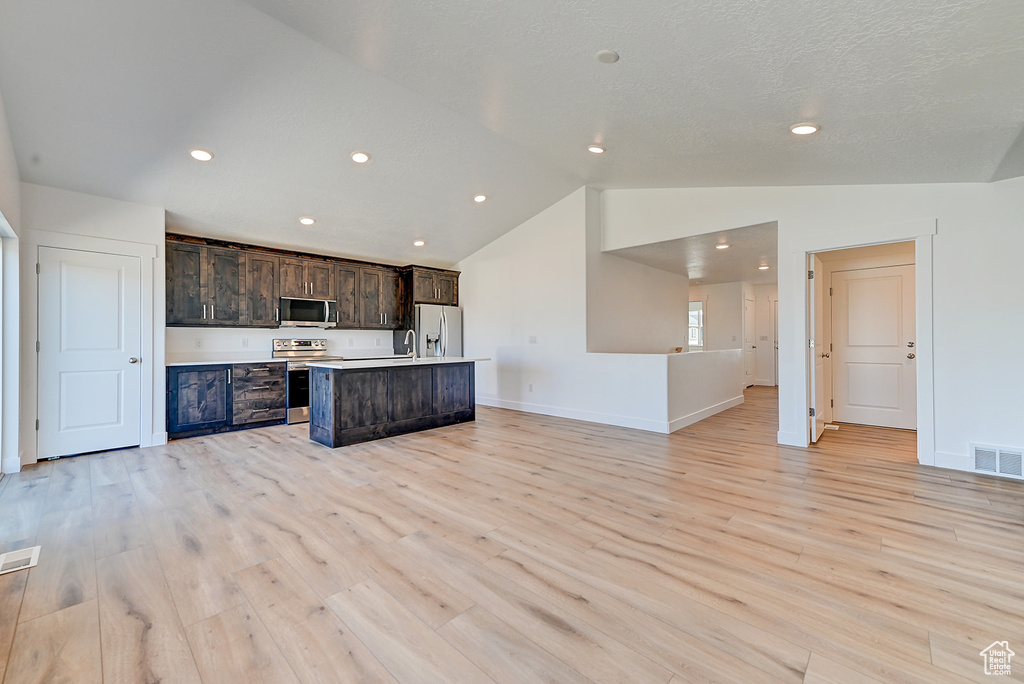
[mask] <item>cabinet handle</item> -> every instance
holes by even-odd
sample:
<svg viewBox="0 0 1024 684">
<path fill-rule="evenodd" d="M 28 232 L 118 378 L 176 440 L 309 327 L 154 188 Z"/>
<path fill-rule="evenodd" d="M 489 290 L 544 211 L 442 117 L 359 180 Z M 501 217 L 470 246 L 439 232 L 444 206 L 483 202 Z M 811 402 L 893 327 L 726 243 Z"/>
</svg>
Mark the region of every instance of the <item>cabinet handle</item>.
<svg viewBox="0 0 1024 684">
<path fill-rule="evenodd" d="M 250 388 L 250 391 L 268 390 L 271 388 L 268 386 L 254 386 Z"/>
<path fill-rule="evenodd" d="M 267 412 L 271 410 L 268 408 L 261 408 L 259 409 L 253 409 L 251 410 L 253 414 L 261 412 Z"/>
<path fill-rule="evenodd" d="M 231 384 L 231 369 L 227 369 L 227 384 Z"/>
<path fill-rule="evenodd" d="M 310 295 L 314 295 L 314 283 L 312 282 L 311 281 L 309 285 L 310 291 L 309 289 Z"/>
<path fill-rule="evenodd" d="M 304 282 L 304 294 L 308 294 L 307 290 L 308 288 L 308 283 L 306 282 Z"/>
<path fill-rule="evenodd" d="M 275 322 L 280 322 L 280 308 L 276 306 L 275 311 Z"/>
<path fill-rule="evenodd" d="M 383 314 L 384 319 L 384 323 L 386 326 L 387 322 L 387 313 Z"/>
<path fill-rule="evenodd" d="M 215 313 L 214 304 L 211 303 L 210 308 L 210 316 L 211 320 L 215 320 Z"/>
<path fill-rule="evenodd" d="M 207 317 L 207 306 L 205 303 L 203 306 L 203 319 L 205 320 Z"/>
</svg>

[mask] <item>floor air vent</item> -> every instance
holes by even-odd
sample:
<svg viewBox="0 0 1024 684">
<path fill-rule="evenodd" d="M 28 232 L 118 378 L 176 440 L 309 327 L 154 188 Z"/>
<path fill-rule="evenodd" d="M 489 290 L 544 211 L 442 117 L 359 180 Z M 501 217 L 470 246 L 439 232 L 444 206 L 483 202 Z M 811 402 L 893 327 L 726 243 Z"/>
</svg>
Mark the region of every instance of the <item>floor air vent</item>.
<svg viewBox="0 0 1024 684">
<path fill-rule="evenodd" d="M 1008 447 L 998 447 L 978 445 L 973 445 L 974 469 L 979 472 L 1010 476 L 1020 478 L 1024 475 L 1022 471 L 1022 450 Z"/>
</svg>

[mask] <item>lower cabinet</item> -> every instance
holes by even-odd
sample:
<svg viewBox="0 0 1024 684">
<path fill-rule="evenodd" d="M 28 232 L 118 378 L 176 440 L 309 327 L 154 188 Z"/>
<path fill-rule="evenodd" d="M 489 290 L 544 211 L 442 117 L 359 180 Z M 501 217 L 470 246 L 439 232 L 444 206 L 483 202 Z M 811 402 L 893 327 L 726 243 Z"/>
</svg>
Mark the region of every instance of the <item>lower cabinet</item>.
<svg viewBox="0 0 1024 684">
<path fill-rule="evenodd" d="M 230 364 L 167 367 L 167 431 L 170 438 L 185 437 L 284 422 L 286 413 L 285 375 L 286 363 Z"/>
<path fill-rule="evenodd" d="M 456 364 L 420 365 L 359 369 L 335 369 L 314 367 L 310 369 L 310 438 L 327 446 L 335 447 L 475 420 L 474 363 L 467 362 Z"/>
</svg>

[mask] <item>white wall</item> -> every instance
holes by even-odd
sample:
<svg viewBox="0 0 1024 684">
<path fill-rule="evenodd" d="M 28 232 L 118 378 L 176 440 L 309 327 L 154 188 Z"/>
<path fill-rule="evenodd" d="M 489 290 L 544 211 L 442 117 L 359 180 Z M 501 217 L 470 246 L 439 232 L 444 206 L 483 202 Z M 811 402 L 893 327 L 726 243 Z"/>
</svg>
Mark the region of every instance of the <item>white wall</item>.
<svg viewBox="0 0 1024 684">
<path fill-rule="evenodd" d="M 19 448 L 19 431 L 20 399 L 19 395 L 20 345 L 19 261 L 20 247 L 20 178 L 3 102 L 0 95 L 0 305 L 2 312 L 0 323 L 0 418 L 0 472 L 15 472 L 20 469 Z"/>
<path fill-rule="evenodd" d="M 689 301 L 702 301 L 704 305 L 704 351 L 713 351 L 742 348 L 743 332 L 743 284 L 739 282 L 691 286 L 689 294 Z"/>
<path fill-rule="evenodd" d="M 587 350 L 593 352 L 638 353 L 670 353 L 677 347 L 687 348 L 689 279 L 682 275 L 661 270 L 616 256 L 601 252 L 600 192 L 587 187 L 586 291 Z"/>
<path fill-rule="evenodd" d="M 698 351 L 668 356 L 668 404 L 669 432 L 680 429 L 728 408 L 743 403 L 743 363 L 741 349 L 719 351 Z"/>
<path fill-rule="evenodd" d="M 23 349 L 34 349 L 37 326 L 37 283 L 35 267 L 39 246 L 83 248 L 75 245 L 97 245 L 107 252 L 143 254 L 143 321 L 143 360 L 149 367 L 143 382 L 143 433 L 140 440 L 143 445 L 158 444 L 166 441 L 165 422 L 164 322 L 165 318 L 164 247 L 165 222 L 163 209 L 109 199 L 27 183 L 21 183 L 22 226 L 21 243 L 21 344 Z M 34 423 L 36 418 L 37 390 L 36 356 L 32 353 L 23 355 L 21 366 L 21 417 L 20 457 L 22 465 L 35 462 L 36 438 Z"/>
<path fill-rule="evenodd" d="M 990 184 L 956 184 L 611 190 L 602 193 L 605 249 L 615 249 L 778 220 L 779 235 L 780 367 L 780 442 L 794 444 L 806 443 L 807 390 L 806 345 L 806 252 L 917 238 L 917 272 L 933 274 L 926 294 L 930 309 L 918 312 L 935 331 L 931 339 L 919 339 L 919 358 L 932 363 L 934 415 L 924 415 L 930 425 L 919 424 L 919 443 L 932 451 L 931 463 L 966 468 L 969 441 L 1024 447 L 1024 408 L 1019 389 L 1024 383 L 1024 359 L 1015 354 L 995 354 L 985 342 L 966 349 L 959 338 L 964 312 L 970 312 L 973 331 L 983 331 L 987 339 L 1005 341 L 1024 339 L 1024 317 L 1021 313 L 1020 292 L 1024 290 L 1024 271 L 1018 262 L 1024 249 L 1024 177 Z M 922 462 L 929 462 L 928 453 L 921 453 Z"/>
<path fill-rule="evenodd" d="M 193 360 L 202 360 L 205 356 L 243 360 L 247 354 L 254 358 L 266 359 L 271 357 L 273 339 L 295 337 L 328 339 L 328 354 L 335 355 L 379 353 L 389 355 L 393 353 L 393 331 L 369 330 L 276 329 L 187 327 L 167 327 L 165 332 L 166 348 L 166 359 L 168 363 Z M 197 347 L 196 340 L 200 341 L 201 347 Z"/>
<path fill-rule="evenodd" d="M 756 348 L 757 370 L 754 384 L 771 386 L 776 384 L 775 369 L 773 306 L 778 297 L 778 290 L 777 285 L 773 283 L 753 286 L 756 310 Z"/>
</svg>

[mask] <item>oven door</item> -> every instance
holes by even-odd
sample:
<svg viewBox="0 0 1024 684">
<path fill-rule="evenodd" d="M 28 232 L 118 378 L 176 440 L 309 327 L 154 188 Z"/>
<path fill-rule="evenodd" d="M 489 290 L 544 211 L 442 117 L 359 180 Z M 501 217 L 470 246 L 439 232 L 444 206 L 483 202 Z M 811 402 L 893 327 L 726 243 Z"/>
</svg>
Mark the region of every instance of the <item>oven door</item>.
<svg viewBox="0 0 1024 684">
<path fill-rule="evenodd" d="M 304 367 L 287 370 L 286 399 L 287 412 L 286 419 L 288 424 L 300 423 L 309 421 L 309 369 Z"/>
</svg>

